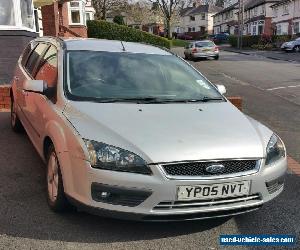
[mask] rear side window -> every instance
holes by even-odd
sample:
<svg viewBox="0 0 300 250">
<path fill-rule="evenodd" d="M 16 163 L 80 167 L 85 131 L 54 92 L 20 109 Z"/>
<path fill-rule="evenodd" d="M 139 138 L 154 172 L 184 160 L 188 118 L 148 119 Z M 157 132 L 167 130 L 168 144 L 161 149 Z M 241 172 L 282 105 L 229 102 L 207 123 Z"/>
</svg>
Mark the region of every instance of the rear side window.
<svg viewBox="0 0 300 250">
<path fill-rule="evenodd" d="M 204 47 L 214 47 L 214 43 L 210 42 L 199 42 L 194 45 L 199 48 Z"/>
<path fill-rule="evenodd" d="M 21 64 L 23 66 L 25 66 L 27 60 L 30 53 L 34 47 L 35 45 L 31 43 L 29 44 L 28 44 L 24 51 L 22 55 Z"/>
<path fill-rule="evenodd" d="M 35 49 L 34 49 L 29 57 L 25 67 L 27 69 L 28 73 L 32 75 L 33 73 L 33 71 L 39 59 L 43 53 L 44 51 L 48 46 L 47 44 L 43 44 L 41 43 L 37 45 Z"/>
<path fill-rule="evenodd" d="M 58 71 L 57 66 L 57 51 L 55 47 L 51 45 L 45 54 L 41 59 L 38 66 L 37 67 L 35 79 L 38 80 L 44 80 L 48 83 L 48 87 L 55 87 L 57 83 L 57 75 Z"/>
<path fill-rule="evenodd" d="M 57 50 L 52 44 L 47 50 L 46 52 L 40 60 L 36 70 L 35 80 L 43 80 L 47 82 L 47 84 L 48 88 L 52 88 L 53 94 L 53 96 L 49 99 L 54 103 L 56 103 L 56 89 L 58 76 L 57 57 Z"/>
</svg>

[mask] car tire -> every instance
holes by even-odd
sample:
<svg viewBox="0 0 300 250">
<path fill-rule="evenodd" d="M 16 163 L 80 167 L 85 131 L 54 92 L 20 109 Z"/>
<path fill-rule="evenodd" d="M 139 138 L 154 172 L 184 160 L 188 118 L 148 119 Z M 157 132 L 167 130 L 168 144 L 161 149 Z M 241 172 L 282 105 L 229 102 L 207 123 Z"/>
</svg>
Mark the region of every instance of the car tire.
<svg viewBox="0 0 300 250">
<path fill-rule="evenodd" d="M 64 192 L 64 188 L 62 176 L 59 162 L 55 149 L 53 145 L 50 145 L 48 150 L 47 161 L 47 171 L 46 175 L 47 189 L 47 199 L 49 207 L 55 212 L 59 213 L 60 212 L 65 212 L 71 210 L 72 207 L 67 199 L 67 198 Z"/>
<path fill-rule="evenodd" d="M 214 57 L 215 60 L 219 60 L 219 55 L 215 56 Z"/>
<path fill-rule="evenodd" d="M 12 97 L 11 102 L 11 112 L 10 117 L 11 127 L 14 132 L 18 133 L 22 133 L 24 130 L 23 126 L 17 114 L 16 109 L 16 105 Z"/>
</svg>

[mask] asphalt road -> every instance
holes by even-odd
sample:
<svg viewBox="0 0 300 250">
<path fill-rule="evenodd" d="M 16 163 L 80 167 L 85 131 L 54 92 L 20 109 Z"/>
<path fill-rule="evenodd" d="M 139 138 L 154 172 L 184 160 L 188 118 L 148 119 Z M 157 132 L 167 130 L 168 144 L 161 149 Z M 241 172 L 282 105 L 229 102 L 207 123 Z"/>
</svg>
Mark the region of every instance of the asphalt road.
<svg viewBox="0 0 300 250">
<path fill-rule="evenodd" d="M 59 215 L 50 211 L 46 205 L 45 172 L 43 164 L 26 135 L 17 135 L 10 130 L 8 113 L 0 113 L 0 249 L 216 249 L 220 248 L 218 243 L 220 234 L 295 234 L 299 241 L 300 232 L 300 177 L 290 172 L 287 174 L 285 191 L 276 199 L 255 212 L 231 218 L 201 221 L 166 223 L 150 223 L 132 222 L 107 219 L 83 213 L 75 212 Z M 268 89 L 281 86 L 286 87 L 299 83 L 299 74 L 300 64 L 295 64 L 264 59 L 238 54 L 223 52 L 219 61 L 210 60 L 192 63 L 198 68 L 214 83 L 227 85 L 228 95 L 241 95 L 244 99 L 244 111 L 272 128 L 283 138 L 287 145 L 289 154 L 296 160 L 300 161 L 300 88 L 294 87 L 292 91 L 288 88 L 284 88 L 274 91 Z M 298 241 L 298 250 L 300 245 Z"/>
</svg>

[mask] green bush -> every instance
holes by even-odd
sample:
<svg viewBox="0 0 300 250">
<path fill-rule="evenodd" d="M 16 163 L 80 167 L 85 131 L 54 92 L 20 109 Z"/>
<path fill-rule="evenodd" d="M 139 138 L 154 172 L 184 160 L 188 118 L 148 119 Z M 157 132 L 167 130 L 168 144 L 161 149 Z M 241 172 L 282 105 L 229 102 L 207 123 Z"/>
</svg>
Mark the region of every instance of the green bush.
<svg viewBox="0 0 300 250">
<path fill-rule="evenodd" d="M 137 42 L 151 44 L 157 46 L 163 47 L 170 48 L 171 44 L 169 40 L 165 38 L 161 37 L 142 31 L 122 25 L 111 23 L 104 21 L 97 21 L 93 20 L 87 22 L 88 32 L 88 38 L 95 38 L 113 40 L 118 40 L 132 42 Z"/>
<path fill-rule="evenodd" d="M 271 43 L 267 44 L 255 44 L 251 46 L 252 49 L 261 50 L 272 50 L 273 48 L 273 44 L 269 44 Z"/>
<path fill-rule="evenodd" d="M 243 36 L 242 41 L 242 47 L 251 47 L 252 45 L 259 44 L 260 38 L 260 36 L 250 36 L 246 35 L 248 36 Z M 237 47 L 238 45 L 238 37 L 236 36 L 229 36 L 229 44 L 233 47 Z"/>
<path fill-rule="evenodd" d="M 173 39 L 172 41 L 171 39 L 172 47 L 184 47 L 188 45 L 189 43 L 188 41 L 177 39 Z"/>
<path fill-rule="evenodd" d="M 120 25 L 124 25 L 125 24 L 124 21 L 123 16 L 118 15 L 113 18 L 113 22 Z"/>
<path fill-rule="evenodd" d="M 264 35 L 247 36 L 243 36 L 242 41 L 243 41 L 242 46 L 242 47 L 247 48 L 251 48 L 262 49 L 260 48 L 267 49 L 271 49 L 274 47 L 280 47 L 282 43 L 287 42 L 285 41 L 289 41 L 293 38 L 289 35 L 274 35 L 270 36 L 266 35 L 262 34 Z M 229 44 L 233 47 L 237 47 L 238 45 L 238 37 L 236 36 L 230 36 L 229 39 Z M 255 45 L 264 45 L 259 47 Z"/>
</svg>

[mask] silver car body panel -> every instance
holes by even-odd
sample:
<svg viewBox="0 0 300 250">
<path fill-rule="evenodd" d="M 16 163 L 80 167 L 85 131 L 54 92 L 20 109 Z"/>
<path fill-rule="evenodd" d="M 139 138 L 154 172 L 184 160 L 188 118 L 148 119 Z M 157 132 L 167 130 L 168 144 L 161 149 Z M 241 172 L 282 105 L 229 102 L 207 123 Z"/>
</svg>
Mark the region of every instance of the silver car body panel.
<svg viewBox="0 0 300 250">
<path fill-rule="evenodd" d="M 225 211 L 244 207 L 249 209 L 256 205 L 260 205 L 276 197 L 283 189 L 283 185 L 275 192 L 269 193 L 265 183 L 274 180 L 283 176 L 287 168 L 287 161 L 286 157 L 268 166 L 265 165 L 266 149 L 269 140 L 273 132 L 262 124 L 245 115 L 229 102 L 165 104 L 104 103 L 82 102 L 69 101 L 64 95 L 63 82 L 63 59 L 65 49 L 97 50 L 121 51 L 120 42 L 76 39 L 63 42 L 56 39 L 44 37 L 34 40 L 54 44 L 58 50 L 58 69 L 57 102 L 53 103 L 44 96 L 36 93 L 26 93 L 22 90 L 25 79 L 32 79 L 23 68 L 19 59 L 15 74 L 20 79 L 12 82 L 12 94 L 17 104 L 17 113 L 30 139 L 44 161 L 45 159 L 45 142 L 50 139 L 54 145 L 60 164 L 64 185 L 64 192 L 71 198 L 85 205 L 93 208 L 144 216 L 153 215 L 177 215 L 217 211 Z M 234 202 L 229 201 L 192 207 L 182 206 L 174 206 L 167 210 L 159 208 L 160 202 L 170 202 L 174 205 L 177 199 L 177 188 L 181 185 L 199 185 L 204 184 L 227 183 L 233 181 L 250 181 L 251 185 L 249 197 L 260 197 L 251 199 L 238 197 Z M 192 177 L 188 178 L 168 178 L 159 164 L 165 163 L 192 161 L 217 161 L 223 159 L 250 159 L 259 159 L 260 167 L 251 173 L 236 174 L 211 178 Z M 87 150 L 83 138 L 103 142 L 129 150 L 141 156 L 148 163 L 153 175 L 146 175 L 97 169 L 91 167 Z M 151 190 L 152 195 L 136 207 L 109 204 L 93 200 L 91 193 L 91 183 L 99 183 L 115 187 L 128 188 L 139 190 Z M 126 48 L 138 53 L 145 53 L 144 48 L 151 53 L 169 54 L 169 52 L 151 46 L 128 43 Z"/>
</svg>

